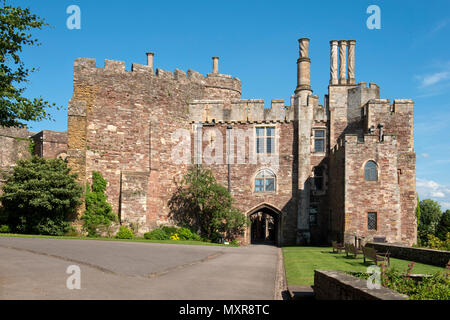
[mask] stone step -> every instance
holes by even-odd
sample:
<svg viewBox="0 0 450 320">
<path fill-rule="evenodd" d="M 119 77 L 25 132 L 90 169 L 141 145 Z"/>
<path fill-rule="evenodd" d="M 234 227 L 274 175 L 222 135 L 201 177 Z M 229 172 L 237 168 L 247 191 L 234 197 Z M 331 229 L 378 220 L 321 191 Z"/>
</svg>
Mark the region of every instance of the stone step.
<svg viewBox="0 0 450 320">
<path fill-rule="evenodd" d="M 313 286 L 301 286 L 291 285 L 293 286 L 288 286 L 288 289 L 291 300 L 310 300 L 314 299 L 314 293 Z"/>
</svg>

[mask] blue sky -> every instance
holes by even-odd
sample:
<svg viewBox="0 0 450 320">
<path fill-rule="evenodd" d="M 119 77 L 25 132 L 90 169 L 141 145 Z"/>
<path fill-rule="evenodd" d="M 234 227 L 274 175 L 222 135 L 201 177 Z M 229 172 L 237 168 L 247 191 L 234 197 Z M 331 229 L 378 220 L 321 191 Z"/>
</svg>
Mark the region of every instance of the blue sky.
<svg viewBox="0 0 450 320">
<path fill-rule="evenodd" d="M 431 198 L 440 202 L 443 208 L 450 209 L 450 145 L 449 137 L 450 103 L 450 1 L 300 1 L 195 1 L 138 1 L 62 0 L 16 1 L 8 0 L 9 4 L 26 6 L 47 21 L 53 27 L 35 33 L 43 45 L 37 48 L 26 48 L 22 54 L 28 66 L 39 66 L 39 71 L 32 75 L 26 94 L 31 97 L 40 96 L 65 108 L 51 113 L 55 120 L 28 124 L 34 132 L 44 129 L 63 131 L 67 129 L 67 104 L 72 94 L 73 60 L 79 57 L 96 58 L 98 67 L 103 67 L 104 59 L 123 60 L 129 70 L 132 63 L 146 64 L 145 52 L 155 52 L 155 67 L 172 71 L 176 68 L 186 71 L 192 69 L 205 74 L 211 72 L 211 56 L 220 56 L 219 71 L 242 79 L 243 98 L 263 98 L 268 105 L 271 99 L 285 99 L 288 105 L 296 85 L 296 60 L 298 56 L 298 38 L 310 37 L 311 80 L 314 93 L 319 95 L 322 104 L 329 78 L 329 40 L 356 39 L 356 82 L 374 82 L 381 86 L 381 98 L 412 98 L 415 102 L 415 150 L 417 154 L 417 189 L 421 198 Z M 381 30 L 370 30 L 366 27 L 367 7 L 374 4 L 381 8 Z M 81 30 L 68 30 L 66 7 L 77 4 L 81 10 Z"/>
</svg>

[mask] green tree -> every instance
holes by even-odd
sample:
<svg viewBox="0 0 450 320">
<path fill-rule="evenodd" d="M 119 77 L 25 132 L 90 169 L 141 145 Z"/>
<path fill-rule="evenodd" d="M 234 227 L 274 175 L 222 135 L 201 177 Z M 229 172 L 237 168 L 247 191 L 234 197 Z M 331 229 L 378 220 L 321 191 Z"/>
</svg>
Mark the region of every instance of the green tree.
<svg viewBox="0 0 450 320">
<path fill-rule="evenodd" d="M 6 5 L 6 1 L 3 1 L 3 7 L 0 7 L 0 117 L 0 126 L 10 127 L 11 126 L 21 126 L 25 125 L 20 121 L 38 121 L 51 118 L 46 109 L 56 105 L 54 104 L 50 105 L 48 101 L 45 101 L 41 98 L 30 99 L 23 96 L 25 89 L 23 85 L 28 82 L 28 78 L 36 69 L 34 68 L 30 69 L 26 68 L 20 56 L 22 51 L 25 46 L 40 46 L 38 40 L 32 37 L 31 30 L 38 29 L 48 26 L 43 19 L 31 13 L 28 8 L 14 7 Z"/>
<path fill-rule="evenodd" d="M 83 223 L 83 229 L 88 232 L 88 236 L 95 237 L 93 236 L 98 236 L 98 228 L 108 228 L 113 221 L 117 221 L 117 217 L 114 213 L 111 206 L 107 201 L 107 197 L 105 193 L 107 184 L 107 182 L 99 172 L 93 170 L 92 175 L 92 187 L 87 183 L 86 185 L 85 202 L 86 211 L 82 217 Z"/>
<path fill-rule="evenodd" d="M 3 193 L 0 197 L 7 222 L 14 232 L 23 233 L 57 235 L 62 235 L 70 229 L 70 219 L 76 212 L 76 208 L 81 202 L 82 188 L 76 183 L 76 174 L 70 174 L 70 170 L 65 162 L 59 159 L 44 159 L 36 156 L 30 159 L 19 161 L 15 167 L 12 174 L 3 186 Z"/>
<path fill-rule="evenodd" d="M 446 210 L 442 215 L 440 220 L 437 226 L 436 231 L 436 236 L 443 241 L 447 240 L 446 239 L 447 233 L 449 233 L 450 231 L 450 210 Z"/>
<path fill-rule="evenodd" d="M 417 222 L 417 226 L 419 229 L 420 221 L 420 204 L 419 195 L 417 195 L 417 201 L 416 214 Z"/>
<path fill-rule="evenodd" d="M 427 244 L 427 235 L 430 234 L 435 235 L 437 226 L 438 225 L 442 215 L 441 207 L 438 202 L 430 199 L 426 199 L 421 201 L 420 202 L 420 223 L 418 229 L 418 234 L 419 238 L 423 244 Z"/>
<path fill-rule="evenodd" d="M 175 192 L 169 201 L 170 217 L 179 224 L 185 226 L 198 230 L 202 236 L 214 241 L 223 234 L 226 239 L 232 240 L 244 231 L 247 224 L 248 220 L 240 211 L 233 206 L 234 200 L 226 188 L 217 183 L 211 171 L 201 168 L 194 167 L 190 168 Z"/>
</svg>

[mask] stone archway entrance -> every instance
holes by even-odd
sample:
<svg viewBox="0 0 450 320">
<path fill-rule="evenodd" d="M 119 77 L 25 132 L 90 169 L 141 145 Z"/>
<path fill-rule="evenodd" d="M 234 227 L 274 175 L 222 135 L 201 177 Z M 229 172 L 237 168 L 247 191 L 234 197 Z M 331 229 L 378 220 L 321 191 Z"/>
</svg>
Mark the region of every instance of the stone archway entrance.
<svg viewBox="0 0 450 320">
<path fill-rule="evenodd" d="M 280 215 L 278 211 L 270 206 L 266 205 L 261 205 L 251 211 L 248 215 L 251 223 L 249 229 L 249 235 L 248 239 L 251 244 L 272 244 L 277 245 L 280 241 Z"/>
</svg>

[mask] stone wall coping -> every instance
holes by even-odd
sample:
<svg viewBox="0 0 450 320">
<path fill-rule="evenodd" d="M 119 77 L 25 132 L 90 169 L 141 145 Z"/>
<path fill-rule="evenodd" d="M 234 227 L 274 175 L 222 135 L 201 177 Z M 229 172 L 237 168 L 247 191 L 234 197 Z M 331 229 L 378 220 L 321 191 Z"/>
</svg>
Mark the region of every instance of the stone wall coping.
<svg viewBox="0 0 450 320">
<path fill-rule="evenodd" d="M 317 274 L 330 278 L 339 283 L 347 289 L 355 292 L 356 294 L 361 295 L 361 299 L 366 300 L 364 299 L 387 300 L 405 300 L 409 297 L 407 295 L 401 294 L 390 289 L 383 287 L 379 289 L 369 289 L 367 286 L 367 281 L 363 279 L 352 276 L 342 271 L 330 270 L 314 270 L 316 277 L 316 273 Z"/>
<path fill-rule="evenodd" d="M 431 248 L 417 248 L 409 246 L 402 244 L 380 243 L 373 242 L 369 242 L 365 244 L 376 249 L 380 247 L 382 251 L 389 250 L 391 254 L 391 257 L 413 261 L 428 264 L 435 265 L 441 267 L 445 267 L 450 259 L 450 251 L 430 249 Z"/>
<path fill-rule="evenodd" d="M 390 99 L 370 99 L 368 102 L 368 104 L 390 104 Z"/>
<path fill-rule="evenodd" d="M 414 103 L 415 102 L 411 99 L 394 99 L 394 104 L 399 104 L 403 103 L 408 104 Z"/>
<path fill-rule="evenodd" d="M 215 73 L 209 73 L 208 72 L 207 77 L 212 77 L 225 78 L 232 79 L 233 77 L 233 76 L 225 74 Z"/>
<path fill-rule="evenodd" d="M 438 253 L 446 254 L 450 255 L 450 251 L 433 249 L 429 248 L 419 248 L 413 247 L 403 244 L 382 243 L 373 242 L 369 242 L 366 244 L 377 245 L 388 246 L 392 247 L 405 248 L 415 251 L 422 251 Z"/>
</svg>

